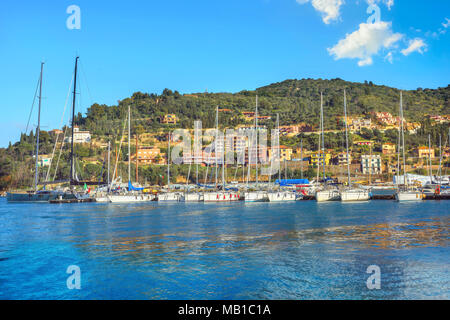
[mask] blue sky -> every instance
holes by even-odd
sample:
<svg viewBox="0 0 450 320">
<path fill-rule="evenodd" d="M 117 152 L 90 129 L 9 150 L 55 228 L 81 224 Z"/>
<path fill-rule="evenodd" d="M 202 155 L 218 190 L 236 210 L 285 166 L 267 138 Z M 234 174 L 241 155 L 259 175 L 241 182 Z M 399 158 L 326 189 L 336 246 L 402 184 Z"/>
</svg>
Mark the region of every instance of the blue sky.
<svg viewBox="0 0 450 320">
<path fill-rule="evenodd" d="M 85 112 L 93 102 L 113 104 L 137 91 L 161 93 L 165 87 L 182 92 L 235 92 L 293 78 L 338 78 L 360 82 L 367 80 L 404 89 L 435 88 L 449 85 L 450 63 L 450 2 L 446 0 L 423 1 L 405 0 L 239 0 L 219 1 L 208 0 L 124 1 L 63 0 L 25 1 L 18 0 L 0 2 L 0 90 L 1 94 L 0 147 L 7 146 L 9 141 L 17 141 L 26 125 L 37 82 L 41 60 L 45 61 L 42 121 L 43 131 L 59 127 L 66 97 L 73 71 L 74 56 L 81 56 L 81 99 L 77 111 Z M 77 5 L 81 11 L 81 30 L 68 30 L 66 22 L 70 15 L 66 11 L 70 5 Z M 367 14 L 368 5 L 379 7 L 380 19 L 367 20 L 374 12 Z M 31 123 L 36 124 L 36 112 Z M 68 122 L 68 111 L 63 122 Z"/>
</svg>

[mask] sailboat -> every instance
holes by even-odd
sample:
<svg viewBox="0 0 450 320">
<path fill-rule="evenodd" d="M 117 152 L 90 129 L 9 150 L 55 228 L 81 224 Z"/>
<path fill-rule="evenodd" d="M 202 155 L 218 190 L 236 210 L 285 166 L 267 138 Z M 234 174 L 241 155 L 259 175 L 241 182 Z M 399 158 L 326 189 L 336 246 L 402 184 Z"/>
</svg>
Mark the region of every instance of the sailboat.
<svg viewBox="0 0 450 320">
<path fill-rule="evenodd" d="M 113 194 L 109 194 L 106 196 L 110 203 L 127 203 L 140 202 L 151 201 L 154 199 L 153 195 L 144 194 L 140 192 L 144 188 L 137 188 L 132 185 L 131 180 L 131 152 L 130 148 L 131 140 L 131 115 L 130 106 L 128 106 L 128 191 L 125 193 Z"/>
<path fill-rule="evenodd" d="M 218 142 L 219 138 L 218 131 L 218 107 L 216 107 L 216 135 L 214 143 L 215 147 L 214 149 L 215 153 L 216 171 L 216 191 L 209 192 L 205 192 L 203 196 L 205 202 L 228 202 L 239 201 L 240 197 L 238 193 L 233 191 L 226 191 L 225 172 L 225 156 L 224 158 L 225 150 L 225 143 L 222 144 L 223 149 L 222 152 L 222 191 L 217 190 L 218 184 L 218 159 L 217 155 L 218 151 Z"/>
<path fill-rule="evenodd" d="M 42 101 L 42 88 L 43 72 L 44 62 L 42 62 L 41 66 L 39 82 L 39 96 L 38 119 L 38 124 L 36 130 L 36 138 L 35 161 L 35 169 L 34 190 L 27 192 L 7 192 L 6 197 L 8 202 L 47 202 L 56 198 L 64 194 L 62 191 L 42 190 L 38 190 L 39 178 L 39 147 L 40 125 L 40 120 Z"/>
<path fill-rule="evenodd" d="M 324 141 L 324 127 L 323 104 L 323 95 L 321 91 L 321 99 L 320 116 L 321 138 L 319 135 L 319 141 L 318 162 L 317 181 L 319 181 L 318 177 L 319 177 L 320 162 L 323 161 L 323 174 L 324 184 L 325 184 L 325 165 L 326 159 Z M 315 198 L 317 202 L 336 201 L 340 200 L 340 194 L 339 190 L 333 187 L 324 185 L 324 187 L 317 189 L 315 193 Z M 320 146 L 321 143 L 322 138 L 322 150 Z"/>
<path fill-rule="evenodd" d="M 189 168 L 189 173 L 190 173 L 192 162 L 193 161 L 195 161 L 196 169 L 196 187 L 194 193 L 189 190 L 187 190 L 184 194 L 184 201 L 187 202 L 202 202 L 204 201 L 204 197 L 203 193 L 199 192 L 198 189 L 199 183 L 198 179 L 199 171 L 199 166 L 197 157 L 200 152 L 201 154 L 200 145 L 196 144 L 194 146 L 194 153 Z M 200 141 L 201 137 L 200 121 L 195 121 L 194 124 L 194 134 L 195 136 L 194 141 L 196 142 Z M 187 183 L 188 185 L 189 178 L 189 174 L 188 175 Z"/>
<path fill-rule="evenodd" d="M 258 169 L 259 171 L 258 164 L 259 153 L 258 136 L 258 96 L 256 96 L 255 117 L 255 132 L 254 130 L 255 137 L 251 140 L 255 140 L 254 146 L 256 147 L 256 153 L 255 157 L 256 167 L 256 188 L 258 188 Z M 244 193 L 244 198 L 245 202 L 264 202 L 268 201 L 267 192 L 260 190 L 254 191 L 248 191 Z M 250 154 L 253 150 L 251 152 L 250 148 L 253 148 L 252 143 L 249 143 L 248 152 L 249 152 L 248 175 L 250 176 L 251 169 L 251 165 L 250 160 L 251 159 Z M 248 190 L 248 183 L 247 188 Z"/>
<path fill-rule="evenodd" d="M 278 174 L 279 178 L 278 180 L 280 184 L 280 190 L 276 191 L 277 190 L 273 190 L 267 193 L 267 195 L 269 202 L 283 202 L 296 201 L 296 196 L 295 192 L 284 190 L 281 189 L 281 166 L 279 165 L 279 170 Z M 277 141 L 278 139 L 277 148 L 278 148 L 277 153 L 278 163 L 280 160 L 280 154 L 279 150 L 280 146 L 279 135 L 279 114 L 277 114 Z M 285 177 L 287 181 L 287 174 L 286 161 L 285 163 Z"/>
<path fill-rule="evenodd" d="M 170 189 L 170 154 L 171 148 L 170 150 L 171 144 L 170 146 L 171 139 L 171 135 L 169 132 L 168 139 L 168 146 L 167 167 L 167 187 L 168 191 L 158 194 L 158 202 L 177 202 L 184 201 L 184 195 L 180 192 L 171 192 Z"/>
<path fill-rule="evenodd" d="M 347 108 L 346 91 L 344 88 L 344 106 L 345 126 L 346 148 L 347 161 L 348 187 L 341 191 L 340 195 L 341 201 L 345 202 L 364 201 L 368 201 L 370 198 L 370 194 L 369 190 L 360 188 L 352 188 L 351 182 L 350 171 L 349 143 L 348 142 L 348 131 L 347 112 Z"/>
<path fill-rule="evenodd" d="M 423 193 L 415 188 L 411 188 L 408 183 L 408 180 L 406 174 L 406 164 L 405 149 L 404 128 L 403 105 L 402 92 L 400 92 L 400 117 L 401 125 L 399 128 L 399 137 L 401 137 L 402 143 L 403 168 L 404 174 L 404 187 L 399 186 L 395 194 L 395 199 L 400 202 L 407 201 L 421 201 L 423 198 Z"/>
</svg>

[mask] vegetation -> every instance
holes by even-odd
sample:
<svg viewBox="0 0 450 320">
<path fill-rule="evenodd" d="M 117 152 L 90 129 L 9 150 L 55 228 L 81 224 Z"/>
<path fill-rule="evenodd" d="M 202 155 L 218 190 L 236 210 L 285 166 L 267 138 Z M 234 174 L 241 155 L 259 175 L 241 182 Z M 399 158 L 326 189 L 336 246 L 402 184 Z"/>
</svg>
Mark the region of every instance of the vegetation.
<svg viewBox="0 0 450 320">
<path fill-rule="evenodd" d="M 252 125 L 241 116 L 243 111 L 253 111 L 255 106 L 255 96 L 259 97 L 259 114 L 273 118 L 259 122 L 270 130 L 275 127 L 275 114 L 279 113 L 281 126 L 305 122 L 318 129 L 320 109 L 320 93 L 323 92 L 325 121 L 325 130 L 335 130 L 335 133 L 326 133 L 325 148 L 343 152 L 345 138 L 337 118 L 343 114 L 343 89 L 346 88 L 349 114 L 369 117 L 371 111 L 385 111 L 397 116 L 400 90 L 384 86 L 375 85 L 371 82 L 359 83 L 348 82 L 340 79 L 325 80 L 321 79 L 304 79 L 302 80 L 288 80 L 262 87 L 252 91 L 243 91 L 236 93 L 196 93 L 184 95 L 166 88 L 161 94 L 137 92 L 115 105 L 110 106 L 96 103 L 90 107 L 85 115 L 78 113 L 75 118 L 75 123 L 82 128 L 90 131 L 96 139 L 105 142 L 110 141 L 113 153 L 118 147 L 129 105 L 132 111 L 132 134 L 155 133 L 176 128 L 193 128 L 194 120 L 202 120 L 204 128 L 215 127 L 215 108 L 230 109 L 230 112 L 220 112 L 219 121 L 221 127 L 233 127 L 243 124 Z M 406 134 L 405 141 L 409 148 L 414 148 L 420 145 L 427 145 L 430 133 L 434 147 L 438 145 L 440 135 L 443 143 L 447 142 L 448 124 L 433 125 L 425 115 L 439 115 L 450 114 L 450 85 L 444 88 L 403 91 L 405 117 L 410 121 L 420 122 L 422 126 L 415 135 Z M 34 160 L 32 156 L 35 145 L 35 132 L 22 133 L 19 141 L 0 150 L 0 189 L 27 187 L 33 184 Z M 76 145 L 76 168 L 80 178 L 87 179 L 106 179 L 105 160 L 105 150 L 92 144 Z M 361 139 L 369 139 L 375 141 L 374 152 L 381 152 L 381 144 L 387 142 L 398 144 L 398 134 L 397 130 L 388 130 L 383 133 L 378 130 L 364 129 L 360 132 L 350 135 L 350 143 L 353 152 L 359 153 L 368 151 L 361 147 L 353 146 L 352 142 Z M 318 135 L 301 134 L 293 138 L 281 137 L 281 144 L 299 148 L 301 140 L 305 149 L 318 150 Z M 140 168 L 141 179 L 157 184 L 162 184 L 165 178 L 165 168 L 160 166 L 148 166 Z M 69 151 L 66 147 L 60 159 L 58 171 L 48 173 L 58 179 L 67 179 L 69 175 Z M 40 135 L 40 154 L 51 154 L 56 138 L 41 130 Z M 175 114 L 178 119 L 177 125 L 165 125 L 160 123 L 160 119 L 167 114 Z M 188 166 L 174 166 L 173 175 L 187 175 Z M 121 152 L 120 161 L 127 161 L 127 147 L 124 143 Z M 316 172 L 312 168 L 304 172 L 305 177 L 314 177 Z M 118 173 L 127 172 L 126 164 L 120 163 Z M 46 177 L 47 171 L 43 169 L 41 179 Z M 165 139 L 164 135 L 156 138 Z M 299 172 L 292 172 L 293 176 Z M 135 150 L 133 145 L 132 154 Z"/>
</svg>

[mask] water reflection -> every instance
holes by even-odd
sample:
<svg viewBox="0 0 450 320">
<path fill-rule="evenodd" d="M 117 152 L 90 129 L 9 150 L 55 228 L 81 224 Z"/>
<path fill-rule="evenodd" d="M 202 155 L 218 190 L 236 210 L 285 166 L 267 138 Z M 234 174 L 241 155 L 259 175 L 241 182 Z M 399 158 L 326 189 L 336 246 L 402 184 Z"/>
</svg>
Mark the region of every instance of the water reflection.
<svg viewBox="0 0 450 320">
<path fill-rule="evenodd" d="M 343 299 L 368 298 L 381 299 L 446 297 L 448 293 L 449 229 L 448 206 L 444 203 L 433 202 L 406 206 L 391 202 L 382 202 L 348 205 L 333 203 L 318 207 L 314 202 L 278 205 L 237 203 L 228 205 L 204 204 L 179 204 L 169 205 L 147 204 L 123 205 L 13 206 L 0 203 L 0 297 L 38 298 L 131 299 L 147 298 L 152 299 Z M 64 286 L 58 286 L 59 281 L 65 282 L 65 268 L 71 264 L 80 264 L 85 278 L 85 290 L 76 294 L 66 292 Z M 367 278 L 366 267 L 372 264 L 378 264 L 383 270 L 383 291 L 368 291 L 365 284 Z M 48 284 L 49 278 L 57 282 Z"/>
</svg>

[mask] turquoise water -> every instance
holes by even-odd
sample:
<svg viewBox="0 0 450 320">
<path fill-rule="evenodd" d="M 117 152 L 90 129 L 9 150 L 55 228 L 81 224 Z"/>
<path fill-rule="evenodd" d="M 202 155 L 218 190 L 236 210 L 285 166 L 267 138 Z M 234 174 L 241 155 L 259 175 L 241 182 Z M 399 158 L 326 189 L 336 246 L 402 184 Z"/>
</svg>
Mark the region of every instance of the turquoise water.
<svg viewBox="0 0 450 320">
<path fill-rule="evenodd" d="M 87 204 L 56 205 L 44 204 L 8 204 L 5 199 L 0 199 L 0 299 L 446 299 L 450 298 L 449 202 L 427 201 L 420 203 L 402 204 L 391 201 L 376 201 L 357 204 L 327 203 L 321 204 L 311 201 L 283 204 L 258 203 L 208 204 L 162 204 L 154 203 L 127 205 Z M 368 290 L 366 268 L 375 264 L 381 268 L 381 290 Z M 81 271 L 81 290 L 68 290 L 66 269 L 71 265 L 78 265 Z"/>
</svg>

